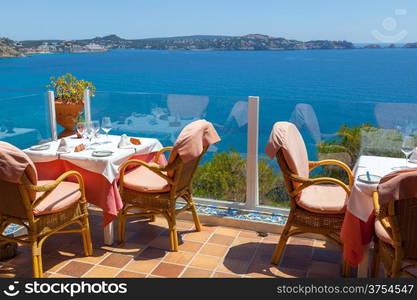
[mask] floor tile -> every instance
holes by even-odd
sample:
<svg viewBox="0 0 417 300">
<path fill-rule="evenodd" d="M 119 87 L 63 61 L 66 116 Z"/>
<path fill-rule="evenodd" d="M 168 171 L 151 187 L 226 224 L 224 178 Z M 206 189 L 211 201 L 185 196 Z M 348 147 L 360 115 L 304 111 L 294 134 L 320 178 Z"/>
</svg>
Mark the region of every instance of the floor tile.
<svg viewBox="0 0 417 300">
<path fill-rule="evenodd" d="M 120 269 L 101 266 L 98 265 L 89 270 L 83 277 L 90 278 L 113 278 L 118 272 L 119 274 L 119 270 Z"/>
<path fill-rule="evenodd" d="M 311 263 L 311 259 L 307 257 L 307 258 L 296 257 L 290 256 L 284 256 L 281 260 L 281 261 L 279 265 L 280 267 L 294 269 L 301 270 L 305 270 L 309 268 Z"/>
<path fill-rule="evenodd" d="M 200 253 L 203 254 L 221 257 L 225 256 L 229 249 L 228 247 L 214 244 L 206 244 L 201 248 Z"/>
<path fill-rule="evenodd" d="M 243 275 L 241 274 L 246 274 L 248 267 L 250 262 L 246 261 L 239 260 L 235 260 L 226 258 L 221 262 L 220 261 L 219 265 L 216 270 L 218 272 L 237 274 Z"/>
<path fill-rule="evenodd" d="M 139 253 L 139 257 L 145 258 L 148 259 L 161 259 L 165 257 L 167 253 L 167 251 L 163 249 L 152 247 L 148 247 L 143 250 L 143 251 Z"/>
<path fill-rule="evenodd" d="M 168 253 L 166 257 L 164 258 L 164 262 L 174 263 L 177 264 L 186 265 L 190 262 L 194 255 L 193 253 L 189 252 L 184 252 L 181 251 L 177 252 L 172 252 Z"/>
<path fill-rule="evenodd" d="M 339 264 L 320 261 L 312 261 L 312 262 L 307 275 L 310 277 L 317 277 L 332 278 L 336 278 L 341 277 L 341 265 Z"/>
<path fill-rule="evenodd" d="M 184 266 L 167 263 L 162 262 L 153 270 L 152 275 L 162 276 L 165 277 L 172 278 L 176 278 L 180 275 L 184 268 Z"/>
<path fill-rule="evenodd" d="M 342 251 L 340 250 L 330 250 L 323 248 L 318 248 L 314 247 L 313 252 L 312 259 L 316 261 L 321 261 L 335 263 L 341 263 L 342 261 Z"/>
<path fill-rule="evenodd" d="M 199 268 L 209 270 L 213 270 L 216 268 L 220 261 L 220 258 L 218 257 L 203 255 L 201 254 L 199 254 L 195 256 L 190 265 Z"/>
<path fill-rule="evenodd" d="M 100 265 L 113 267 L 117 268 L 121 268 L 125 266 L 131 259 L 132 261 L 132 256 L 128 255 L 124 255 L 112 253 L 113 254 L 108 255 L 104 260 L 100 262 Z"/>
<path fill-rule="evenodd" d="M 212 232 L 207 231 L 203 231 L 197 232 L 193 231 L 195 232 L 189 232 L 183 235 L 182 238 L 183 240 L 192 241 L 202 242 L 206 242 L 212 234 Z"/>
<path fill-rule="evenodd" d="M 180 243 L 179 246 L 179 250 L 182 251 L 192 252 L 196 252 L 202 247 L 203 243 L 199 242 L 189 241 L 183 241 L 183 243 Z"/>
<path fill-rule="evenodd" d="M 134 272 L 129 271 L 122 271 L 115 277 L 118 278 L 145 278 L 147 274 Z"/>
<path fill-rule="evenodd" d="M 226 246 L 230 246 L 235 238 L 236 237 L 224 235 L 214 233 L 208 241 L 208 243 L 217 244 Z"/>
<path fill-rule="evenodd" d="M 91 264 L 96 264 L 102 260 L 107 256 L 110 254 L 106 251 L 102 249 L 94 249 L 94 252 L 92 256 L 88 256 L 78 257 L 74 259 L 81 262 L 82 262 L 93 263 Z"/>
<path fill-rule="evenodd" d="M 125 270 L 130 271 L 141 273 L 146 273 L 146 274 L 152 271 L 161 261 L 160 259 L 152 259 L 136 258 L 129 262 L 125 268 Z"/>
<path fill-rule="evenodd" d="M 81 277 L 95 265 L 75 261 L 71 261 L 61 269 L 59 271 L 60 274 L 76 277 Z"/>
<path fill-rule="evenodd" d="M 229 236 L 234 237 L 238 236 L 241 230 L 239 229 L 228 227 L 218 227 L 215 232 L 215 234 L 217 234 Z"/>
<path fill-rule="evenodd" d="M 186 278 L 210 278 L 212 271 L 190 267 L 188 268 L 187 268 L 181 276 L 181 277 Z"/>
</svg>

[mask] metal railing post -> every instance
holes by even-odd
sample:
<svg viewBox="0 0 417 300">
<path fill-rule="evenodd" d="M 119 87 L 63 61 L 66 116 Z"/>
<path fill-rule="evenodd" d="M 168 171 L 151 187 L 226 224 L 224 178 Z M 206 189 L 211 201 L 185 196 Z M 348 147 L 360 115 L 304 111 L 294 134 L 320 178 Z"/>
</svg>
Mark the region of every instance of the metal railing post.
<svg viewBox="0 0 417 300">
<path fill-rule="evenodd" d="M 246 209 L 255 209 L 259 204 L 258 179 L 258 145 L 259 123 L 259 97 L 249 96 L 248 101 L 248 126 L 247 149 L 246 178 Z"/>
<path fill-rule="evenodd" d="M 87 122 L 91 121 L 91 112 L 90 97 L 90 93 L 89 89 L 85 89 L 84 91 L 83 98 L 84 102 L 85 120 Z"/>
<path fill-rule="evenodd" d="M 50 126 L 51 136 L 52 140 L 57 140 L 57 131 L 56 120 L 55 101 L 54 92 L 52 91 L 48 91 L 48 101 Z"/>
</svg>

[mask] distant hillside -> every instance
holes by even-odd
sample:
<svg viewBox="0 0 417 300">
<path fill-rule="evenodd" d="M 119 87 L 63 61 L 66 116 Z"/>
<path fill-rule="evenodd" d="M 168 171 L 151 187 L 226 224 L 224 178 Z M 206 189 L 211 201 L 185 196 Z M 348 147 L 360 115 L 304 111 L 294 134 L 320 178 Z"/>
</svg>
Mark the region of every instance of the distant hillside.
<svg viewBox="0 0 417 300">
<path fill-rule="evenodd" d="M 277 38 L 259 34 L 252 34 L 238 37 L 224 36 L 198 36 L 184 37 L 168 38 L 150 39 L 132 40 L 131 43 L 132 48 L 141 49 L 151 49 L 174 50 L 182 49 L 199 50 L 289 50 L 312 49 L 351 49 L 355 48 L 353 44 L 345 41 L 314 41 L 304 42 L 296 40 L 290 40 L 283 38 Z"/>
<path fill-rule="evenodd" d="M 409 43 L 404 45 L 404 48 L 417 48 L 417 42 L 415 43 Z"/>
<path fill-rule="evenodd" d="M 70 43 L 74 45 L 84 46 L 93 43 L 109 49 L 116 49 L 120 48 L 131 49 L 179 50 L 289 50 L 312 49 L 354 49 L 355 47 L 352 43 L 345 41 L 330 41 L 324 40 L 303 42 L 296 40 L 291 40 L 283 38 L 278 38 L 260 34 L 251 34 L 243 36 L 200 35 L 171 37 L 165 38 L 125 39 L 113 34 L 107 36 L 88 39 L 65 41 L 48 40 L 32 41 L 22 41 L 23 46 L 27 48 L 38 47 L 45 44 L 56 44 Z"/>
<path fill-rule="evenodd" d="M 105 51 L 113 49 L 144 49 L 167 50 L 216 50 L 220 51 L 235 50 L 305 50 L 328 49 L 348 49 L 369 48 L 373 49 L 386 48 L 417 48 L 417 43 L 410 43 L 405 45 L 399 44 L 356 44 L 346 41 L 314 40 L 305 42 L 293 39 L 288 39 L 280 37 L 273 37 L 261 34 L 250 34 L 242 36 L 202 35 L 148 38 L 144 39 L 125 39 L 113 34 L 105 36 L 88 39 L 72 40 L 40 40 L 22 41 L 21 46 L 25 52 L 30 53 L 83 52 L 96 52 Z"/>
<path fill-rule="evenodd" d="M 15 42 L 7 38 L 0 38 L 0 58 L 9 57 L 18 57 L 23 56 L 22 52 L 15 46 Z"/>
</svg>

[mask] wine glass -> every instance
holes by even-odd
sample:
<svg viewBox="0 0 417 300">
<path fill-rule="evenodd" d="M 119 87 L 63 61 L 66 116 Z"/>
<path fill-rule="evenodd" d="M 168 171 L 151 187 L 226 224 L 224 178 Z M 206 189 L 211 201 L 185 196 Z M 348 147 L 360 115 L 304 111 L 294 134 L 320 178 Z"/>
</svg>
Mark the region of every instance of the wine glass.
<svg viewBox="0 0 417 300">
<path fill-rule="evenodd" d="M 101 126 L 102 130 L 106 133 L 106 138 L 108 141 L 108 134 L 111 129 L 112 129 L 112 125 L 110 117 L 104 117 L 102 118 L 102 122 Z"/>
<path fill-rule="evenodd" d="M 100 129 L 100 122 L 98 121 L 92 121 L 92 125 L 93 135 L 94 137 L 98 137 L 98 133 Z"/>
<path fill-rule="evenodd" d="M 81 122 L 77 123 L 77 131 L 82 138 L 83 138 L 86 131 L 86 123 L 84 122 Z"/>
<path fill-rule="evenodd" d="M 94 135 L 93 127 L 93 123 L 92 121 L 88 121 L 87 123 L 86 121 L 86 129 L 85 134 L 89 141 L 91 142 L 92 139 Z"/>
<path fill-rule="evenodd" d="M 414 137 L 412 136 L 404 136 L 401 149 L 405 156 L 406 162 L 405 168 L 408 168 L 408 159 L 409 157 L 413 152 L 415 148 L 415 144 Z"/>
</svg>

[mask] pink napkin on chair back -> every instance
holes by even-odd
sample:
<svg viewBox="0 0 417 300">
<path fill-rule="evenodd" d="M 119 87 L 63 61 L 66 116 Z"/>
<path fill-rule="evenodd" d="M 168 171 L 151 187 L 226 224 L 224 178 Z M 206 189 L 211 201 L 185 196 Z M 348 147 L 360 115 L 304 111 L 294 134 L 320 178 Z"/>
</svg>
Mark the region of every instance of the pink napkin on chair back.
<svg viewBox="0 0 417 300">
<path fill-rule="evenodd" d="M 29 157 L 22 151 L 18 148 L 8 143 L 4 142 L 0 142 L 0 179 L 7 182 L 15 183 L 19 183 L 20 180 L 26 169 L 27 171 L 27 175 L 29 179 L 33 184 L 37 184 L 37 172 L 35 167 L 33 163 Z"/>
<path fill-rule="evenodd" d="M 304 141 L 296 126 L 289 122 L 276 122 L 274 125 L 265 149 L 266 154 L 272 159 L 276 156 L 277 152 L 282 148 L 285 160 L 291 172 L 302 177 L 307 178 L 309 177 L 309 163 L 308 156 Z"/>
<path fill-rule="evenodd" d="M 216 131 L 213 125 L 209 122 L 205 120 L 198 120 L 191 123 L 184 127 L 177 139 L 174 145 L 173 152 L 177 152 L 183 162 L 187 162 L 198 157 L 202 152 L 204 147 L 217 143 L 221 140 Z"/>
<path fill-rule="evenodd" d="M 417 169 L 407 169 L 388 174 L 382 178 L 378 186 L 379 200 L 380 204 L 385 204 L 392 200 L 397 200 L 406 199 L 417 198 Z"/>
</svg>

